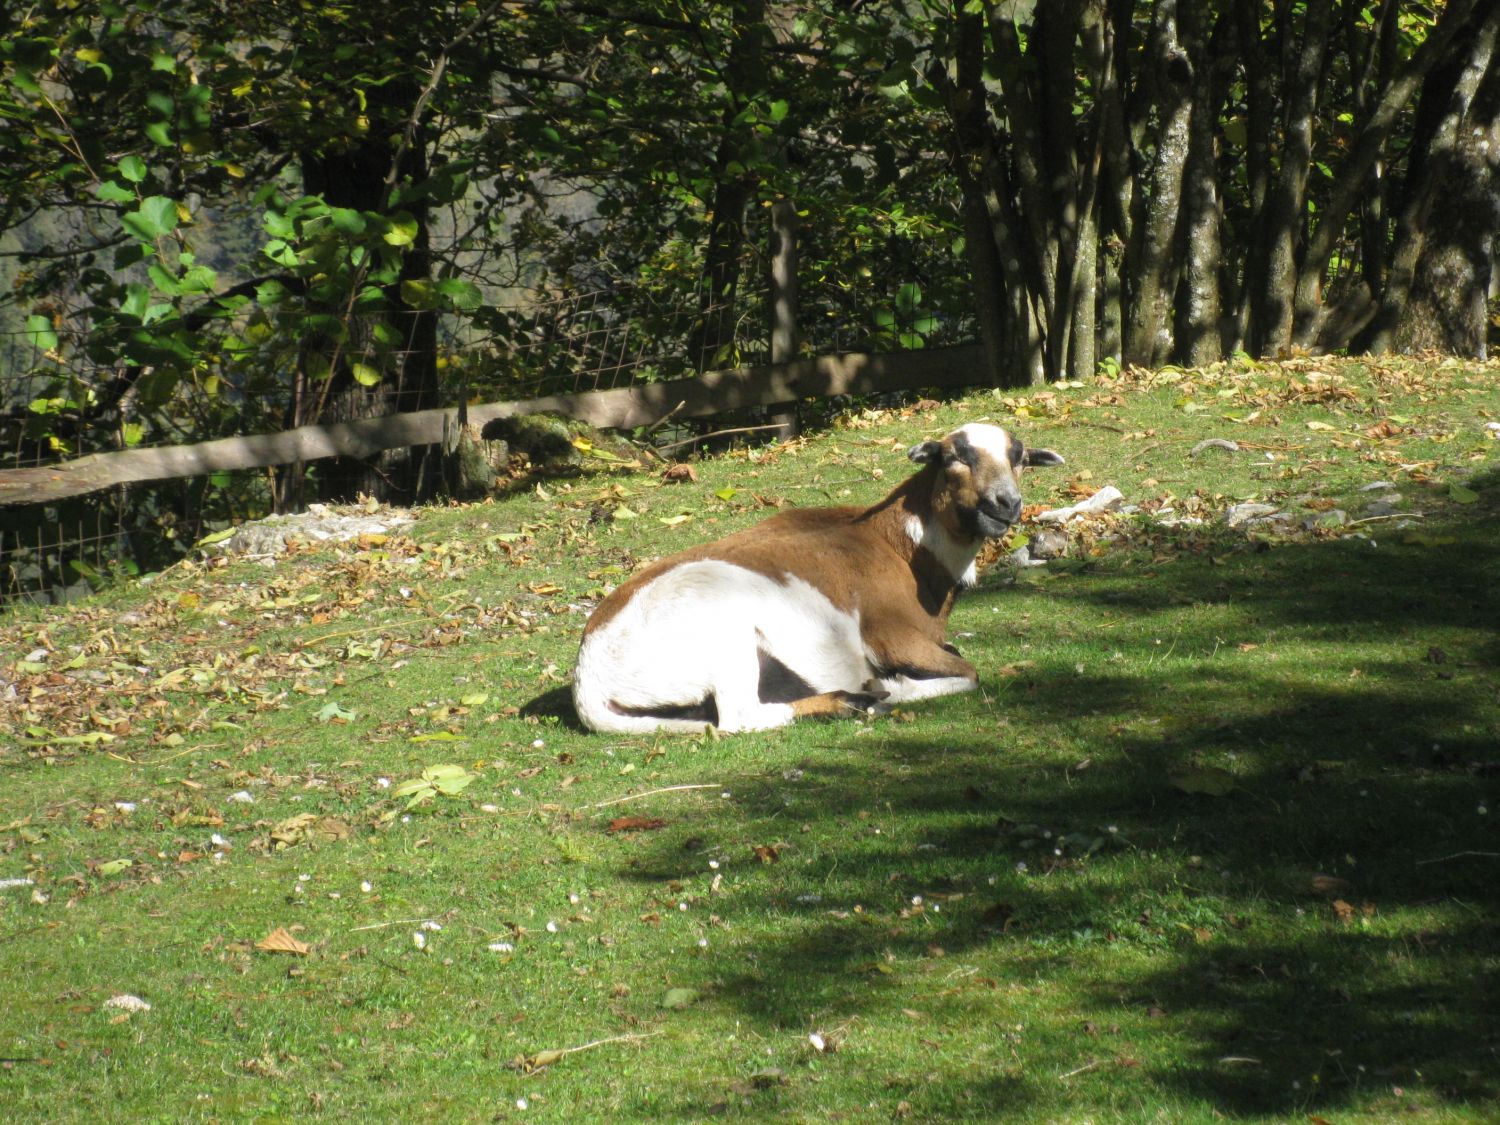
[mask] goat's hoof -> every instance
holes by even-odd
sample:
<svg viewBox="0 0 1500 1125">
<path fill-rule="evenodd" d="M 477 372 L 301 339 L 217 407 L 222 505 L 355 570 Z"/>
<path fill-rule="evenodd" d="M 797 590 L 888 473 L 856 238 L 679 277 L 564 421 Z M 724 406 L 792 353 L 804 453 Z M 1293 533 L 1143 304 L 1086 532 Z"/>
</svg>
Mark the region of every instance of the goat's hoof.
<svg viewBox="0 0 1500 1125">
<path fill-rule="evenodd" d="M 874 692 L 841 692 L 837 693 L 844 708 L 851 713 L 861 715 L 875 715 L 885 713 L 891 709 L 883 702 L 890 694 L 884 691 Z"/>
</svg>

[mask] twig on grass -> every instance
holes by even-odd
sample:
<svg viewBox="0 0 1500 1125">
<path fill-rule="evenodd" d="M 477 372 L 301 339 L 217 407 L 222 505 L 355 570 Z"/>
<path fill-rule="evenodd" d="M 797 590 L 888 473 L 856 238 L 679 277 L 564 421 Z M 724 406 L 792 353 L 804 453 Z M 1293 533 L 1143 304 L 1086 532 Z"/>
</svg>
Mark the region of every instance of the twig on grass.
<svg viewBox="0 0 1500 1125">
<path fill-rule="evenodd" d="M 544 1069 L 570 1055 L 613 1043 L 636 1042 L 662 1034 L 661 1029 L 650 1032 L 612 1036 L 571 1048 L 542 1050 L 532 1055 L 522 1055 L 508 1064 L 509 1068 L 531 1073 Z"/>
<path fill-rule="evenodd" d="M 1448 856 L 1415 862 L 1418 866 L 1443 863 L 1456 859 L 1469 857 L 1490 858 L 1500 858 L 1500 852 L 1478 851 L 1462 851 Z"/>
<path fill-rule="evenodd" d="M 399 920 L 365 925 L 353 928 L 350 933 L 386 928 L 394 926 L 419 924 L 435 920 L 429 917 L 422 918 Z"/>
<path fill-rule="evenodd" d="M 1094 1069 L 1101 1065 L 1101 1060 L 1093 1060 L 1086 1064 L 1073 1070 L 1058 1076 L 1059 1081 L 1067 1079 Z"/>
<path fill-rule="evenodd" d="M 700 435 L 659 446 L 652 447 L 654 452 L 658 454 L 684 446 L 720 437 L 736 434 L 754 432 L 781 428 L 780 424 L 759 425 L 731 428 Z"/>
<path fill-rule="evenodd" d="M 705 784 L 691 784 L 666 787 L 647 791 L 593 804 L 581 806 L 573 811 L 577 812 L 606 807 L 646 797 L 665 793 L 689 790 L 721 788 L 720 783 L 709 783 Z"/>
</svg>

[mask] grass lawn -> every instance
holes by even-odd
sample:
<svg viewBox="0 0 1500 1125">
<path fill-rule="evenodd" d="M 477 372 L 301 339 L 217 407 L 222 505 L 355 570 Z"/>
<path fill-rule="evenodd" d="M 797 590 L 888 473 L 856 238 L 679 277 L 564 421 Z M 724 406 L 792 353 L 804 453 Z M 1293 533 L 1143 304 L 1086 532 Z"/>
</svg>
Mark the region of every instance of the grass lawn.
<svg viewBox="0 0 1500 1125">
<path fill-rule="evenodd" d="M 410 531 L 263 560 L 189 564 L 63 609 L 13 609 L 0 623 L 0 1096 L 12 1121 L 217 1121 L 337 1119 L 596 1121 L 1493 1121 L 1500 1117 L 1500 468 L 1500 366 L 1306 360 L 1124 375 L 1109 381 L 848 414 L 806 440 L 699 461 L 692 482 L 619 472 L 522 482 L 502 500 L 424 511 Z M 908 472 L 906 446 L 984 418 L 1065 455 L 1068 466 L 1027 475 L 1028 502 L 1057 507 L 1110 483 L 1139 511 L 1072 525 L 1069 556 L 1039 568 L 993 564 L 953 614 L 953 640 L 980 669 L 982 690 L 875 718 L 724 737 L 610 738 L 578 728 L 566 692 L 578 635 L 598 593 L 649 559 L 750 524 L 777 504 L 873 503 Z M 1223 511 L 1247 500 L 1273 504 L 1294 522 L 1230 530 Z"/>
</svg>

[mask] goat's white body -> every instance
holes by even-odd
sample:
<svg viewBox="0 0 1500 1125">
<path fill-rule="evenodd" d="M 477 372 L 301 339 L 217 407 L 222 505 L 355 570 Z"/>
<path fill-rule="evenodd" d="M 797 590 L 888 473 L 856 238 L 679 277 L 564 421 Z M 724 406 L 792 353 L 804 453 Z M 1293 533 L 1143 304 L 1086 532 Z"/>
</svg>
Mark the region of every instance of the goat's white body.
<svg viewBox="0 0 1500 1125">
<path fill-rule="evenodd" d="M 756 730 L 784 725 L 794 718 L 791 704 L 760 701 L 760 653 L 773 657 L 818 692 L 841 690 L 858 693 L 875 675 L 860 635 L 858 612 L 841 612 L 815 587 L 790 575 L 779 579 L 720 560 L 697 560 L 671 568 L 640 589 L 619 614 L 586 637 L 579 653 L 576 701 L 581 717 L 592 729 L 623 733 L 656 730 L 702 730 L 704 721 L 620 713 L 697 705 L 712 696 L 722 731 Z"/>
</svg>

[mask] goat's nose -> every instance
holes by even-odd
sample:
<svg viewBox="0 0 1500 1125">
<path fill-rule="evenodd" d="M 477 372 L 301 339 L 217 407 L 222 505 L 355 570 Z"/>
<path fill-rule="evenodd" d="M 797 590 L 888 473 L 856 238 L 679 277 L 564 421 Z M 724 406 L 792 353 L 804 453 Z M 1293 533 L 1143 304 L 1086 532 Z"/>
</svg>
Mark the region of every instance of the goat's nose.
<svg viewBox="0 0 1500 1125">
<path fill-rule="evenodd" d="M 1021 512 L 1022 504 L 1019 496 L 1006 496 L 1002 495 L 989 498 L 983 506 L 991 517 L 1007 523 L 1013 523 L 1018 520 Z"/>
</svg>

